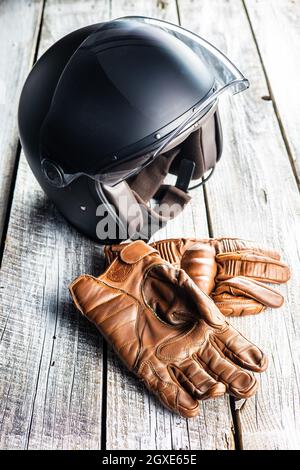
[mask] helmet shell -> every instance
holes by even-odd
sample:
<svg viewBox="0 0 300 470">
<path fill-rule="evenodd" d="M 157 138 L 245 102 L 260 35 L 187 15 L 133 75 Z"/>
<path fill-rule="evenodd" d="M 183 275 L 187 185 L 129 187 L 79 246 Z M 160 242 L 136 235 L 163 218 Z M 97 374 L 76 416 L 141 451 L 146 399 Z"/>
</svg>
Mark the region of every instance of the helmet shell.
<svg viewBox="0 0 300 470">
<path fill-rule="evenodd" d="M 43 123 L 40 136 L 41 150 L 41 159 L 45 158 L 55 161 L 67 174 L 81 172 L 92 175 L 104 172 L 113 163 L 112 172 L 117 169 L 120 162 L 137 154 L 143 154 L 155 149 L 158 143 L 157 134 L 162 138 L 177 127 L 178 119 L 205 97 L 213 89 L 214 77 L 193 50 L 176 37 L 152 25 L 140 23 L 131 19 L 123 19 L 109 22 L 100 27 L 83 41 L 69 60 L 60 77 L 54 92 L 50 107 Z"/>
<path fill-rule="evenodd" d="M 149 24 L 140 24 L 129 17 L 85 27 L 71 33 L 59 40 L 43 54 L 34 66 L 25 83 L 20 98 L 18 118 L 20 138 L 25 155 L 34 174 L 43 189 L 67 220 L 88 236 L 96 238 L 96 226 L 99 219 L 96 214 L 96 209 L 101 202 L 93 180 L 88 177 L 95 174 L 116 171 L 124 165 L 139 168 L 139 157 L 156 149 L 161 140 L 173 132 L 191 109 L 213 91 L 214 76 L 191 49 L 179 39 Z M 45 159 L 53 163 L 67 173 L 83 173 L 67 186 L 59 188 L 50 183 L 43 172 L 41 162 Z M 108 241 L 119 241 L 117 237 Z"/>
</svg>

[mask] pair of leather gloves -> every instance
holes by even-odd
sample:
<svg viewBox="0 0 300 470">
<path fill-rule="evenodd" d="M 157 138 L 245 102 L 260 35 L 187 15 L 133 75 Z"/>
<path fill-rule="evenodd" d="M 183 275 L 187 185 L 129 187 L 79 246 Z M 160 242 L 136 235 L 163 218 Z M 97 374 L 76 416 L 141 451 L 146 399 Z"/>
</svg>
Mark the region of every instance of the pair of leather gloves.
<svg viewBox="0 0 300 470">
<path fill-rule="evenodd" d="M 260 247 L 253 243 L 237 239 L 224 238 L 207 240 L 185 239 L 164 240 L 148 245 L 141 241 L 106 247 L 105 252 L 108 266 L 105 272 L 97 278 L 90 275 L 79 276 L 69 287 L 75 304 L 82 314 L 95 324 L 129 369 L 136 374 L 167 408 L 185 417 L 197 416 L 199 409 L 199 400 L 220 396 L 227 392 L 238 398 L 247 398 L 253 395 L 257 388 L 257 382 L 251 371 L 262 372 L 267 368 L 267 359 L 263 352 L 229 324 L 225 316 L 239 316 L 260 313 L 267 307 L 280 307 L 283 302 L 282 296 L 265 283 L 284 283 L 290 278 L 289 267 L 281 262 L 278 253 Z"/>
</svg>

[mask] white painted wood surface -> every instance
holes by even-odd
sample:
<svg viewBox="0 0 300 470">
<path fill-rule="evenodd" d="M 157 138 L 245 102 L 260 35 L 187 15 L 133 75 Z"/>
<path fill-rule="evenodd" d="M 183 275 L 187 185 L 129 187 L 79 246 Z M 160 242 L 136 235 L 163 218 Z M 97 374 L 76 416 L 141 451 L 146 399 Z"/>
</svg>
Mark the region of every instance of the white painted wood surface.
<svg viewBox="0 0 300 470">
<path fill-rule="evenodd" d="M 232 418 L 228 397 L 203 403 L 199 418 L 187 421 L 168 412 L 128 373 L 109 349 L 107 353 L 96 330 L 77 314 L 70 301 L 67 285 L 78 274 L 84 272 L 99 273 L 103 267 L 102 249 L 69 227 L 45 197 L 35 181 L 22 155 L 18 172 L 0 276 L 0 448 L 35 448 L 52 449 L 99 448 L 105 444 L 108 449 L 228 449 L 234 447 Z M 155 238 L 179 236 L 208 236 L 207 209 L 210 215 L 212 234 L 239 236 L 261 241 L 280 249 L 293 268 L 293 278 L 289 285 L 279 289 L 288 296 L 286 306 L 279 311 L 270 311 L 258 317 L 235 320 L 241 330 L 270 353 L 270 369 L 261 377 L 261 388 L 256 398 L 247 401 L 239 411 L 240 425 L 235 431 L 241 433 L 245 449 L 295 448 L 300 446 L 299 429 L 299 360 L 300 334 L 299 305 L 300 201 L 295 180 L 272 103 L 261 99 L 268 92 L 263 71 L 242 0 L 170 0 L 166 1 L 146 0 L 137 2 L 132 0 L 46 0 L 38 55 L 67 32 L 87 24 L 119 16 L 139 14 L 162 18 L 177 23 L 180 17 L 182 25 L 197 32 L 221 48 L 251 80 L 251 89 L 239 96 L 221 101 L 225 141 L 224 154 L 215 175 L 207 186 L 207 208 L 201 190 L 197 190 L 191 206 Z M 0 128 L 0 142 L 15 138 L 13 110 L 9 112 L 4 128 Z M 36 20 L 28 23 L 32 40 L 26 48 L 34 50 L 36 38 Z M 30 7 L 38 19 L 39 1 Z M 263 51 L 263 33 L 257 39 Z M 21 86 L 13 80 L 13 89 Z M 0 49 L 0 63 L 4 60 Z M 300 149 L 294 137 L 295 147 Z"/>
<path fill-rule="evenodd" d="M 0 197 L 0 241 L 1 239 L 5 221 L 7 205 L 9 201 L 11 184 L 12 180 L 17 152 L 18 141 L 17 120 L 17 110 L 19 95 L 24 81 L 30 69 L 33 62 L 37 37 L 39 29 L 43 3 L 42 0 L 35 0 L 30 2 L 17 0 L 0 1 L 0 186 L 1 190 Z"/>
<path fill-rule="evenodd" d="M 231 415 L 229 409 L 228 398 L 220 399 L 203 403 L 199 418 L 187 421 L 167 411 L 132 377 L 128 373 L 112 353 L 108 358 L 107 425 L 107 448 L 112 449 L 125 448 L 134 449 L 138 448 L 147 449 L 227 449 L 233 447 Z M 192 203 L 183 213 L 180 217 L 171 222 L 165 230 L 156 234 L 156 238 L 166 238 L 174 236 L 208 236 L 205 208 L 202 191 L 198 191 Z M 157 3 L 156 1 L 136 2 L 121 0 L 112 3 L 112 17 L 117 17 L 135 14 L 160 18 L 176 23 L 178 22 L 176 3 L 172 1 Z"/>
<path fill-rule="evenodd" d="M 98 272 L 102 269 L 101 252 L 94 244 L 77 234 L 64 222 L 44 196 L 22 156 L 16 186 L 1 271 L 1 305 L 0 324 L 1 331 L 0 354 L 1 367 L 0 394 L 1 435 L 0 440 L 2 448 L 86 448 L 100 448 L 101 437 L 102 385 L 102 341 L 96 330 L 80 318 L 71 303 L 67 287 L 70 281 L 81 272 Z M 44 51 L 51 43 L 71 30 L 96 21 L 95 2 L 85 2 L 79 5 L 76 13 L 70 2 L 48 2 L 45 9 L 40 51 Z M 108 13 L 108 3 L 98 2 L 98 12 L 104 11 Z M 70 13 L 74 21 L 71 25 L 64 14 L 64 8 Z"/>
<path fill-rule="evenodd" d="M 268 93 L 264 76 L 246 15 L 238 0 L 224 2 L 210 0 L 199 2 L 196 15 L 195 2 L 185 0 L 180 2 L 182 24 L 202 34 L 226 53 L 241 69 L 250 80 L 251 88 L 246 92 L 226 100 L 221 107 L 222 120 L 224 124 L 225 144 L 224 154 L 213 178 L 207 186 L 208 204 L 214 237 L 229 234 L 255 240 L 280 250 L 292 269 L 292 279 L 288 285 L 280 288 L 286 298 L 286 304 L 281 310 L 269 311 L 259 316 L 238 319 L 233 322 L 243 332 L 268 353 L 270 360 L 269 370 L 261 376 L 261 387 L 256 397 L 247 401 L 240 412 L 244 449 L 292 449 L 300 446 L 299 382 L 300 322 L 299 310 L 300 300 L 299 286 L 300 266 L 300 199 L 296 183 L 281 135 L 272 103 L 260 98 Z M 231 34 L 224 34 L 224 23 Z"/>
<path fill-rule="evenodd" d="M 300 0 L 245 0 L 245 4 L 251 23 L 261 57 L 270 86 L 272 98 L 278 113 L 278 117 L 282 124 L 283 134 L 286 140 L 288 149 L 298 177 L 298 183 L 300 179 L 300 148 L 299 144 L 300 126 L 300 117 L 299 113 L 300 105 L 299 80 L 300 74 Z"/>
</svg>

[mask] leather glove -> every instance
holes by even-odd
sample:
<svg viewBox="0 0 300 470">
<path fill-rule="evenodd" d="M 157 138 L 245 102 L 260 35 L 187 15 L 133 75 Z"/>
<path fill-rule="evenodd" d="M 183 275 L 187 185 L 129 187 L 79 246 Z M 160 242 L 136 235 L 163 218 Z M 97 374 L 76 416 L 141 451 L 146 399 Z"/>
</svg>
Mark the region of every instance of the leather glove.
<svg viewBox="0 0 300 470">
<path fill-rule="evenodd" d="M 192 417 L 198 414 L 199 408 L 198 400 L 216 397 L 222 395 L 227 391 L 236 397 L 247 398 L 255 393 L 257 386 L 256 378 L 247 370 L 261 372 L 267 368 L 267 360 L 263 353 L 229 324 L 211 299 L 199 289 L 183 270 L 175 268 L 169 263 L 163 260 L 155 249 L 141 241 L 136 241 L 124 247 L 117 257 L 103 274 L 98 278 L 88 275 L 79 276 L 69 287 L 75 304 L 82 314 L 94 323 L 128 368 L 137 375 L 168 409 L 175 411 L 185 417 Z"/>
<path fill-rule="evenodd" d="M 280 293 L 265 284 L 269 282 L 277 284 L 287 282 L 290 277 L 290 272 L 288 266 L 280 261 L 280 256 L 277 252 L 263 248 L 255 243 L 235 238 L 220 238 L 207 240 L 187 239 L 172 239 L 155 242 L 150 245 L 159 251 L 160 256 L 177 267 L 184 269 L 197 285 L 207 294 L 212 297 L 217 306 L 225 316 L 240 316 L 257 314 L 264 311 L 266 307 L 278 308 L 282 305 L 284 300 Z M 109 264 L 125 245 L 105 246 L 106 259 Z"/>
</svg>

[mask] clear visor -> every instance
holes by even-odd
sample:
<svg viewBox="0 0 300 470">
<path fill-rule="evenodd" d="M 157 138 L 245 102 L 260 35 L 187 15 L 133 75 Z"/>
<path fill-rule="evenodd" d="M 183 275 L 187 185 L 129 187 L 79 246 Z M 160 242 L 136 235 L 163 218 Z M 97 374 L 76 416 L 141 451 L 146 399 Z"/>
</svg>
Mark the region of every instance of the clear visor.
<svg viewBox="0 0 300 470">
<path fill-rule="evenodd" d="M 58 187 L 65 187 L 81 175 L 85 175 L 101 183 L 111 185 L 115 185 L 133 175 L 152 162 L 155 157 L 172 147 L 172 142 L 181 134 L 185 133 L 199 122 L 206 113 L 217 101 L 221 94 L 227 91 L 232 94 L 235 94 L 245 90 L 249 87 L 249 82 L 224 54 L 205 40 L 195 34 L 188 31 L 179 26 L 156 19 L 141 17 L 127 17 L 118 19 L 114 21 L 116 29 L 124 19 L 151 25 L 172 35 L 190 48 L 194 53 L 208 69 L 214 78 L 214 84 L 212 90 L 189 110 L 185 112 L 167 127 L 162 130 L 158 130 L 154 137 L 157 139 L 157 144 L 154 149 L 150 153 L 146 151 L 144 155 L 126 157 L 120 161 L 112 162 L 111 166 L 100 173 L 91 175 L 84 173 L 67 174 L 58 165 L 48 160 L 41 161 L 43 171 L 49 182 Z"/>
<path fill-rule="evenodd" d="M 227 91 L 233 95 L 241 92 L 245 90 L 249 87 L 249 82 L 235 66 L 223 53 L 201 37 L 179 26 L 156 19 L 141 17 L 131 17 L 131 19 L 157 27 L 166 31 L 184 43 L 196 54 L 212 73 L 215 79 L 214 88 L 211 94 L 195 105 L 188 115 L 181 122 L 174 131 L 172 131 L 155 152 L 153 156 L 154 158 L 161 153 L 170 143 L 173 139 L 200 119 L 206 109 L 208 109 L 220 96 Z"/>
</svg>

